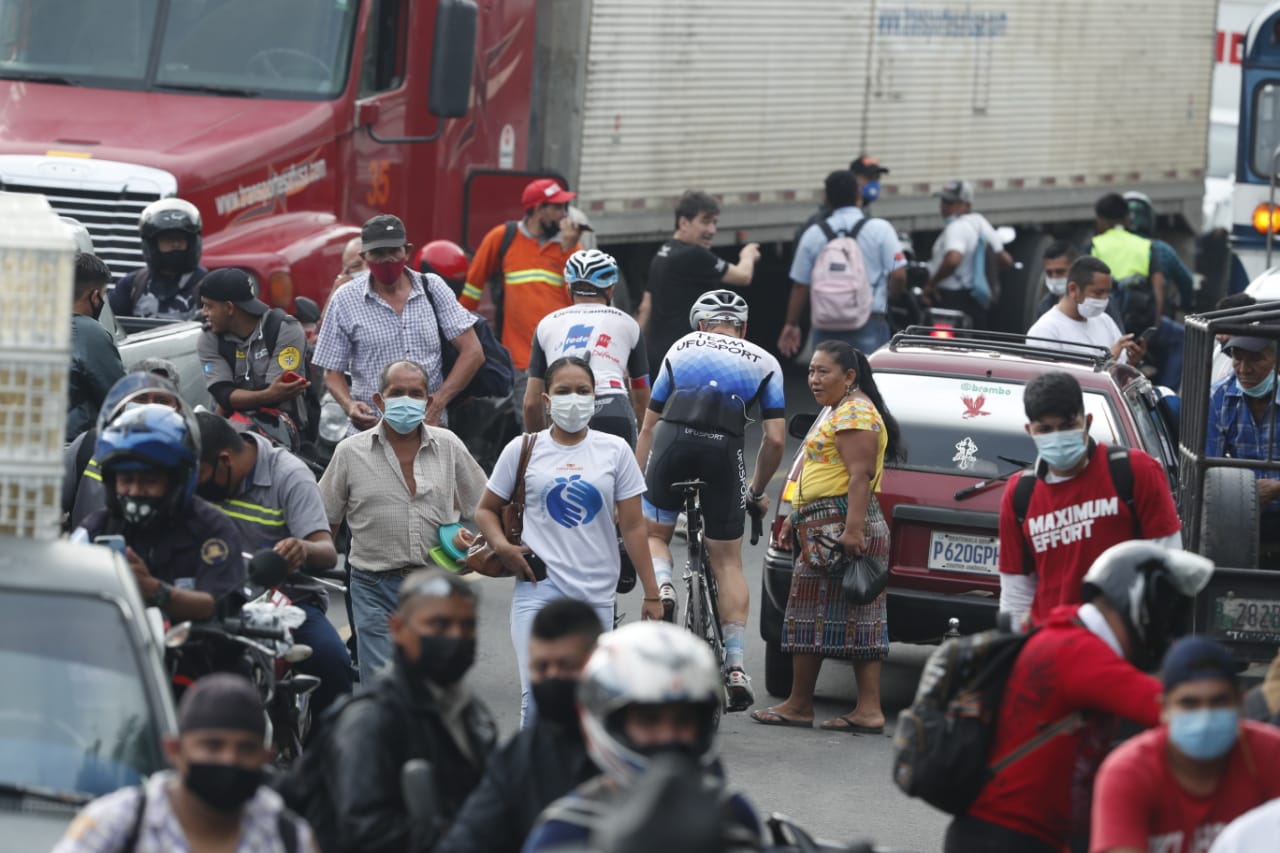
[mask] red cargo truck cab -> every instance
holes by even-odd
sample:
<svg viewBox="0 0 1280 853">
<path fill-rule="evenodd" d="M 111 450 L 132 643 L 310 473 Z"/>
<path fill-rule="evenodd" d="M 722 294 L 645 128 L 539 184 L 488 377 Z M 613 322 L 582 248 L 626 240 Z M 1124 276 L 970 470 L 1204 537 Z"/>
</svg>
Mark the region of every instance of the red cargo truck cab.
<svg viewBox="0 0 1280 853">
<path fill-rule="evenodd" d="M 175 195 L 194 202 L 202 213 L 205 267 L 239 266 L 253 273 L 267 302 L 289 309 L 296 295 L 326 300 L 344 243 L 376 212 L 401 215 L 415 245 L 441 236 L 467 242 L 464 209 L 472 212 L 472 235 L 515 214 L 528 140 L 534 47 L 534 0 L 488 0 L 481 15 L 470 0 L 5 0 L 0 3 L 0 190 L 46 194 L 56 211 L 86 223 L 99 253 L 118 276 L 143 264 L 136 223 L 141 209 L 158 198 Z"/>
</svg>

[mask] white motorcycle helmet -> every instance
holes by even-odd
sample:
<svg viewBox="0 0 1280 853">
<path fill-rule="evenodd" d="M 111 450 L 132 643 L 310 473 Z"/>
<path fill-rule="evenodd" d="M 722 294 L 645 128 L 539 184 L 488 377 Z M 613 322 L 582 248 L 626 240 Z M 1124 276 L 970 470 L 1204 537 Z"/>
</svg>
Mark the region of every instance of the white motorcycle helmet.
<svg viewBox="0 0 1280 853">
<path fill-rule="evenodd" d="M 690 704 L 698 710 L 699 732 L 693 751 L 705 767 L 713 760 L 715 720 L 723 701 L 722 680 L 713 654 L 706 642 L 687 631 L 665 622 L 635 622 L 603 635 L 585 667 L 578 689 L 579 715 L 588 752 L 596 765 L 617 784 L 629 785 L 648 768 L 650 758 L 644 750 L 629 742 L 623 730 L 623 711 L 633 705 Z"/>
</svg>

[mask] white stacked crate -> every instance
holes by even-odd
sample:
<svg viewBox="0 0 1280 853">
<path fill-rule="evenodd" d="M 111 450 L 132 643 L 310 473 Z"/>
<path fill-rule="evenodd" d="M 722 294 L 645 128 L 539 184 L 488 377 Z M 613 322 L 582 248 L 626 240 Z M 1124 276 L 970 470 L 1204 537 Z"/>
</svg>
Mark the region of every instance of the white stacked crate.
<svg viewBox="0 0 1280 853">
<path fill-rule="evenodd" d="M 63 444 L 68 394 L 74 250 L 69 235 L 43 196 L 0 192 L 0 534 L 47 539 L 58 537 Z"/>
</svg>

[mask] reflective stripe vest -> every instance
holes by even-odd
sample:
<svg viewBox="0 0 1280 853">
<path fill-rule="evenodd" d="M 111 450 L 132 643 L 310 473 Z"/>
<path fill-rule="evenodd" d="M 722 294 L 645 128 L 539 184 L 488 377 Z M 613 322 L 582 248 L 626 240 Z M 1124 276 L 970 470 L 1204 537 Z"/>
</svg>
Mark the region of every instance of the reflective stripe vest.
<svg viewBox="0 0 1280 853">
<path fill-rule="evenodd" d="M 1149 277 L 1151 264 L 1151 241 L 1128 231 L 1122 226 L 1116 226 L 1111 229 L 1094 237 L 1092 243 L 1091 254 L 1104 262 L 1111 270 L 1112 278 L 1118 282 L 1126 278 L 1137 275 Z"/>
</svg>

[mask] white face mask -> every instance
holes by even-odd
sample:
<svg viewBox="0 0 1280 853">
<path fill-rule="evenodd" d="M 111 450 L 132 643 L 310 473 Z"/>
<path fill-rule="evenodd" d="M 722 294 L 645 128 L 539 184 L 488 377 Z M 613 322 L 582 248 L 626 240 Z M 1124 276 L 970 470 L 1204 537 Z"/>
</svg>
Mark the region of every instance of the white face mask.
<svg viewBox="0 0 1280 853">
<path fill-rule="evenodd" d="M 1067 277 L 1053 277 L 1045 276 L 1044 281 L 1046 288 L 1051 295 L 1058 297 L 1062 296 L 1066 291 L 1067 281 Z"/>
<path fill-rule="evenodd" d="M 587 427 L 590 420 L 595 413 L 595 403 L 593 395 L 579 394 L 565 394 L 550 396 L 549 409 L 550 417 L 554 424 L 569 433 L 576 433 Z"/>
<path fill-rule="evenodd" d="M 1107 299 L 1086 298 L 1083 303 L 1079 305 L 1078 309 L 1081 315 L 1087 319 L 1095 318 L 1103 314 L 1106 310 L 1109 300 Z"/>
</svg>

